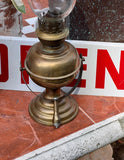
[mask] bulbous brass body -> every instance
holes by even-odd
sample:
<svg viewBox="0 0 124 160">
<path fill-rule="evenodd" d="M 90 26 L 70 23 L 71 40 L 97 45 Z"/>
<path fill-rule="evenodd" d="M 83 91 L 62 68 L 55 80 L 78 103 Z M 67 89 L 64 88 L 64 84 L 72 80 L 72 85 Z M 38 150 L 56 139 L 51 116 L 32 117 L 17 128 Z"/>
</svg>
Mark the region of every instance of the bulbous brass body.
<svg viewBox="0 0 124 160">
<path fill-rule="evenodd" d="M 56 101 L 57 98 L 62 96 L 64 93 L 59 89 L 62 87 L 71 83 L 77 74 L 79 70 L 81 65 L 79 56 L 75 48 L 69 43 L 64 40 L 68 31 L 67 29 L 62 32 L 63 33 L 57 34 L 45 34 L 41 32 L 38 29 L 37 33 L 39 38 L 41 42 L 37 43 L 31 47 L 31 48 L 26 58 L 25 63 L 25 67 L 32 80 L 38 85 L 46 88 L 45 92 L 44 92 L 37 97 L 33 99 L 29 106 L 29 112 L 32 118 L 36 121 L 43 124 L 48 125 L 54 125 L 57 127 L 61 124 L 67 123 L 71 120 L 77 115 L 78 111 L 78 105 L 74 99 L 70 96 L 65 98 L 58 101 Z"/>
</svg>

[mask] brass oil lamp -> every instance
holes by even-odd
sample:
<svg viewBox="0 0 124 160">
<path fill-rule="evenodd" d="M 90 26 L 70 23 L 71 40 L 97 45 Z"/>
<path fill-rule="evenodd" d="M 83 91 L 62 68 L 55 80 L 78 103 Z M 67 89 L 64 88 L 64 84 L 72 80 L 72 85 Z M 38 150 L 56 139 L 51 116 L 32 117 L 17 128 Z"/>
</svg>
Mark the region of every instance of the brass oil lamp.
<svg viewBox="0 0 124 160">
<path fill-rule="evenodd" d="M 32 9 L 38 17 L 38 27 L 36 30 L 37 37 L 41 41 L 33 45 L 29 51 L 25 61 L 25 68 L 30 77 L 36 84 L 40 86 L 45 87 L 45 91 L 39 95 L 34 98 L 31 102 L 29 106 L 29 113 L 32 118 L 37 122 L 46 125 L 54 125 L 57 129 L 61 124 L 65 124 L 75 118 L 78 112 L 78 105 L 76 101 L 69 95 L 74 88 L 67 94 L 63 92 L 60 88 L 67 85 L 73 81 L 80 69 L 82 61 L 77 52 L 75 48 L 69 43 L 64 40 L 68 36 L 69 32 L 68 28 L 65 25 L 65 17 L 67 17 L 72 10 L 75 4 L 76 0 L 29 0 L 30 5 Z M 81 78 L 81 72 L 79 77 Z"/>
</svg>

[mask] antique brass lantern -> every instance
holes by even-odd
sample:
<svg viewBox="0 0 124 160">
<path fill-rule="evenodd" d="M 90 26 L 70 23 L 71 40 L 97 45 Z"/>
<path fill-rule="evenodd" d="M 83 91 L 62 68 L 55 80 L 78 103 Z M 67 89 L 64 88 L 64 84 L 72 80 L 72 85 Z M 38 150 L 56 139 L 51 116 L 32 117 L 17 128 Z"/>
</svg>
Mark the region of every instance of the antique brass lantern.
<svg viewBox="0 0 124 160">
<path fill-rule="evenodd" d="M 34 98 L 31 102 L 29 106 L 29 112 L 31 117 L 37 122 L 46 125 L 53 125 L 57 128 L 59 125 L 64 124 L 74 119 L 78 112 L 78 105 L 76 101 L 69 95 L 65 94 L 60 88 L 64 86 L 69 84 L 76 76 L 80 69 L 81 65 L 81 59 L 78 54 L 75 48 L 69 43 L 64 40 L 68 36 L 69 32 L 68 27 L 65 27 L 65 18 L 72 10 L 75 4 L 75 0 L 30 0 L 29 2 L 32 9 L 38 16 L 38 27 L 36 30 L 36 34 L 40 41 L 32 46 L 26 58 L 25 63 L 25 68 L 31 79 L 38 85 L 46 88 L 44 92 Z"/>
</svg>

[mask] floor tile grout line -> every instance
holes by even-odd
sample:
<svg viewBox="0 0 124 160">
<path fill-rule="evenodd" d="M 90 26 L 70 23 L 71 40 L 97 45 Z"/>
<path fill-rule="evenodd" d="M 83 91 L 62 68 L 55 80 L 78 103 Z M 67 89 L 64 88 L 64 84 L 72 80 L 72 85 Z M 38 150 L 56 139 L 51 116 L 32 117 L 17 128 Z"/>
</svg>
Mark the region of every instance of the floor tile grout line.
<svg viewBox="0 0 124 160">
<path fill-rule="evenodd" d="M 81 111 L 82 112 L 95 124 L 95 121 L 83 110 L 80 106 L 79 108 Z"/>
<path fill-rule="evenodd" d="M 117 105 L 116 104 L 116 97 L 114 97 L 114 106 L 119 113 L 121 113 L 121 112 Z"/>
<path fill-rule="evenodd" d="M 117 106 L 115 104 L 114 106 L 119 113 L 121 113 L 121 112 Z"/>
<path fill-rule="evenodd" d="M 32 131 L 35 138 L 40 145 L 41 145 L 41 143 L 39 137 L 38 137 L 36 132 L 35 129 L 34 129 L 29 121 L 25 121 L 30 127 Z"/>
</svg>

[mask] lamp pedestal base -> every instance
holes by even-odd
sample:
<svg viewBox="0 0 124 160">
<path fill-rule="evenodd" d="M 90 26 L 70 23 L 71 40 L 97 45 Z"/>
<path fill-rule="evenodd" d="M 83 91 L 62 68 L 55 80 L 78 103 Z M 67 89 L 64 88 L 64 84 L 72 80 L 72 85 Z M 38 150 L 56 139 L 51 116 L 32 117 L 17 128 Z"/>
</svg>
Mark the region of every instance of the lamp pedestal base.
<svg viewBox="0 0 124 160">
<path fill-rule="evenodd" d="M 54 90 L 50 89 L 46 89 L 46 91 L 35 97 L 31 102 L 29 106 L 29 113 L 32 118 L 37 122 L 46 125 L 53 125 L 57 128 L 60 126 L 58 125 L 64 124 L 70 121 L 75 118 L 78 112 L 78 106 L 77 102 L 72 98 L 74 97 L 69 96 L 61 100 L 55 101 L 54 99 L 63 95 L 64 93 L 58 89 Z"/>
</svg>

